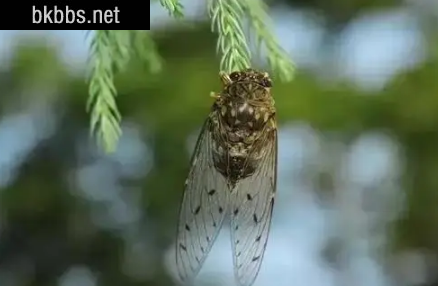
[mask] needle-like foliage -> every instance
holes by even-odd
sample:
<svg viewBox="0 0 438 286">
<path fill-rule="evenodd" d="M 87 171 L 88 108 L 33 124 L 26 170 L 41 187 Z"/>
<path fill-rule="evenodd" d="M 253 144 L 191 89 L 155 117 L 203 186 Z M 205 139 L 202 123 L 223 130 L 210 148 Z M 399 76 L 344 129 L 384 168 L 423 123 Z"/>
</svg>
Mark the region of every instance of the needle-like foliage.
<svg viewBox="0 0 438 286">
<path fill-rule="evenodd" d="M 115 31 L 111 30 L 98 30 L 93 32 L 90 47 L 89 99 L 87 105 L 87 109 L 91 117 L 91 133 L 96 137 L 98 145 L 106 152 L 113 152 L 121 135 L 121 130 L 120 126 L 121 116 L 117 108 L 116 99 L 117 92 L 114 83 L 114 76 L 115 72 L 123 70 L 133 55 L 147 62 L 152 72 L 159 72 L 161 68 L 161 59 L 155 47 L 155 43 L 148 31 L 132 30 Z M 288 81 L 293 78 L 294 67 L 290 58 L 281 47 L 267 25 L 269 18 L 265 4 L 262 0 L 207 0 L 208 6 L 208 13 L 211 19 L 212 31 L 218 34 L 217 47 L 217 52 L 221 57 L 219 70 L 229 72 L 251 67 L 251 55 L 247 39 L 242 27 L 242 21 L 247 18 L 254 33 L 259 57 L 263 48 L 267 55 L 261 55 L 267 58 L 271 70 L 283 80 Z M 177 0 L 160 0 L 160 4 L 176 19 L 184 17 L 184 6 Z"/>
<path fill-rule="evenodd" d="M 217 52 L 221 54 L 220 69 L 226 72 L 230 72 L 235 70 L 239 70 L 250 67 L 250 53 L 245 36 L 242 29 L 240 22 L 244 15 L 243 7 L 241 1 L 227 0 L 209 0 L 209 12 L 212 22 L 212 30 L 218 32 Z"/>
<path fill-rule="evenodd" d="M 116 94 L 116 89 L 113 82 L 114 76 L 114 66 L 122 66 L 125 60 L 119 48 L 123 45 L 117 41 L 121 39 L 119 39 L 116 31 L 102 30 L 94 32 L 90 47 L 91 57 L 92 55 L 91 64 L 89 90 L 89 98 L 87 104 L 87 111 L 91 113 L 91 133 L 95 135 L 99 145 L 104 148 L 105 151 L 110 152 L 114 151 L 116 143 L 121 134 L 120 122 L 121 116 L 119 112 L 115 100 Z"/>
<path fill-rule="evenodd" d="M 265 3 L 261 0 L 242 0 L 241 2 L 245 9 L 249 18 L 252 27 L 255 33 L 259 56 L 261 54 L 263 45 L 266 49 L 268 62 L 272 71 L 278 74 L 282 80 L 287 81 L 293 80 L 294 66 L 290 56 L 288 56 L 279 44 L 276 38 L 267 25 L 270 19 L 267 13 L 267 9 Z"/>
</svg>

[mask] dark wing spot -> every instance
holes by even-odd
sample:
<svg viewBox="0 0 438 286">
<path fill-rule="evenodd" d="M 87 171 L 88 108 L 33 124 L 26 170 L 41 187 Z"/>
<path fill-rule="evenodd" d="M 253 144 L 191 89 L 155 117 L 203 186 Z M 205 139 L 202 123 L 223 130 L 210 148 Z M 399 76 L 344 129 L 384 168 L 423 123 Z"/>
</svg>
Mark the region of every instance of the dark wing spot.
<svg viewBox="0 0 438 286">
<path fill-rule="evenodd" d="M 190 228 L 188 224 L 186 224 L 185 227 L 186 230 L 189 231 L 190 231 Z"/>
<path fill-rule="evenodd" d="M 206 238 L 207 242 L 210 242 L 210 237 L 208 235 Z"/>
<path fill-rule="evenodd" d="M 238 252 L 237 255 L 237 257 L 241 256 L 241 252 Z"/>
<path fill-rule="evenodd" d="M 258 260 L 259 258 L 260 260 L 260 256 L 256 256 L 252 258 L 252 262 L 254 262 Z"/>
<path fill-rule="evenodd" d="M 223 213 L 223 208 L 221 207 L 220 206 L 218 210 L 220 214 Z"/>
<path fill-rule="evenodd" d="M 201 207 L 199 204 L 198 208 L 197 206 L 195 210 L 194 209 L 194 214 L 197 215 L 200 211 Z"/>
<path fill-rule="evenodd" d="M 236 208 L 233 213 L 236 217 L 237 216 L 239 212 L 239 210 L 240 209 Z"/>
<path fill-rule="evenodd" d="M 201 248 L 200 248 L 203 253 L 205 252 L 203 251 L 205 251 L 203 247 L 201 245 Z"/>
<path fill-rule="evenodd" d="M 213 195 L 217 192 L 216 191 L 215 189 L 211 189 L 208 193 L 208 195 L 212 196 Z"/>
<path fill-rule="evenodd" d="M 252 198 L 251 194 L 247 194 L 247 199 L 250 201 L 252 201 L 253 197 Z"/>
<path fill-rule="evenodd" d="M 180 243 L 179 245 L 182 250 L 187 251 L 187 250 L 186 246 Z"/>
<path fill-rule="evenodd" d="M 239 226 L 237 224 L 235 227 L 236 232 L 239 228 Z"/>
<path fill-rule="evenodd" d="M 213 222 L 213 227 L 216 227 L 217 226 L 216 222 Z"/>
<path fill-rule="evenodd" d="M 261 235 L 260 235 L 256 237 L 255 242 L 259 242 L 261 238 Z"/>
<path fill-rule="evenodd" d="M 258 218 L 256 214 L 253 214 L 253 221 L 256 223 L 260 222 L 258 220 Z"/>
<path fill-rule="evenodd" d="M 240 243 L 240 240 L 236 240 L 236 245 Z"/>
</svg>

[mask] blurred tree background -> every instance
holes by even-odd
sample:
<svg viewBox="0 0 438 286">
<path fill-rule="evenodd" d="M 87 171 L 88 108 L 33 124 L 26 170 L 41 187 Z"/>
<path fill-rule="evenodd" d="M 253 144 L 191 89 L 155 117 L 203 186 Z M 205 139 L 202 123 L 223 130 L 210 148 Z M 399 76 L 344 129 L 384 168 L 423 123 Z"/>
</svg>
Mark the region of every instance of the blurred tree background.
<svg viewBox="0 0 438 286">
<path fill-rule="evenodd" d="M 274 85 L 274 91 L 280 124 L 280 159 L 279 198 L 266 261 L 256 285 L 438 285 L 438 33 L 438 8 L 435 1 L 347 0 L 284 1 L 269 1 L 274 21 L 285 37 L 301 39 L 288 24 L 291 18 L 305 18 L 323 31 L 322 41 L 318 43 L 318 63 L 302 61 L 300 53 L 291 53 L 297 64 L 297 75 L 292 83 Z M 36 38 L 21 38 L 14 42 L 12 53 L 0 65 L 0 83 L 2 94 L 0 133 L 0 211 L 0 286 L 64 286 L 173 285 L 171 249 L 175 233 L 178 206 L 195 138 L 212 102 L 209 93 L 220 88 L 214 35 L 202 17 L 181 25 L 171 21 L 152 25 L 157 46 L 164 61 L 163 72 L 154 75 L 142 64 L 135 62 L 116 79 L 119 108 L 123 115 L 123 134 L 117 152 L 111 155 L 103 155 L 89 138 L 89 119 L 84 106 L 88 93 L 84 68 L 73 68 L 61 57 L 58 44 Z M 406 14 L 420 36 L 410 40 L 422 42 L 406 55 L 407 67 L 397 62 L 391 64 L 400 68 L 381 85 L 358 81 L 338 63 L 351 55 L 334 49 L 357 21 L 384 13 Z M 208 283 L 201 279 L 198 285 L 233 285 L 231 252 L 227 253 L 225 262 L 206 269 Z M 395 17 L 389 17 L 387 29 L 397 34 L 413 28 L 407 24 L 398 30 Z M 312 240 L 317 240 L 309 252 L 295 251 Z M 203 6 L 187 5 L 188 10 L 201 11 Z M 294 273 L 307 276 L 295 280 Z M 315 227 L 315 216 L 319 217 L 320 225 Z M 221 255 L 212 254 L 216 264 Z M 283 233 L 293 233 L 281 240 Z"/>
</svg>

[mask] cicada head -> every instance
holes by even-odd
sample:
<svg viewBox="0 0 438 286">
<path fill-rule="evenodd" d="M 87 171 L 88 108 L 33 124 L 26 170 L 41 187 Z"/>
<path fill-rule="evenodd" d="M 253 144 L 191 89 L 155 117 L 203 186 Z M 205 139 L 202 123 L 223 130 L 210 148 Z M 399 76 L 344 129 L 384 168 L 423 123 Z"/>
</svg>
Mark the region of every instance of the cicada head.
<svg viewBox="0 0 438 286">
<path fill-rule="evenodd" d="M 263 101 L 271 98 L 270 90 L 272 86 L 272 81 L 267 72 L 262 72 L 252 69 L 246 69 L 242 71 L 236 71 L 229 74 L 222 72 L 220 74 L 221 79 L 224 86 L 224 90 L 229 96 L 237 98 L 241 98 L 247 100 L 259 100 Z"/>
</svg>

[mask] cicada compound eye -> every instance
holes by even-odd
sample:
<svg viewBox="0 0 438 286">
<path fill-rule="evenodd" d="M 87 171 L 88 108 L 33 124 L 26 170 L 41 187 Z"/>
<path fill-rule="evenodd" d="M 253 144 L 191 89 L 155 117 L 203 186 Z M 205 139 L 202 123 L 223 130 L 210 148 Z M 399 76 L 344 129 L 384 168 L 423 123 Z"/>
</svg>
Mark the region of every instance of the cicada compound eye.
<svg viewBox="0 0 438 286">
<path fill-rule="evenodd" d="M 268 87 L 268 88 L 272 87 L 272 82 L 270 78 L 266 77 L 264 79 L 263 77 L 262 84 L 264 87 Z"/>
<path fill-rule="evenodd" d="M 235 81 L 239 80 L 240 76 L 240 73 L 238 72 L 232 72 L 229 77 L 231 77 L 229 78 L 233 81 Z"/>
</svg>

